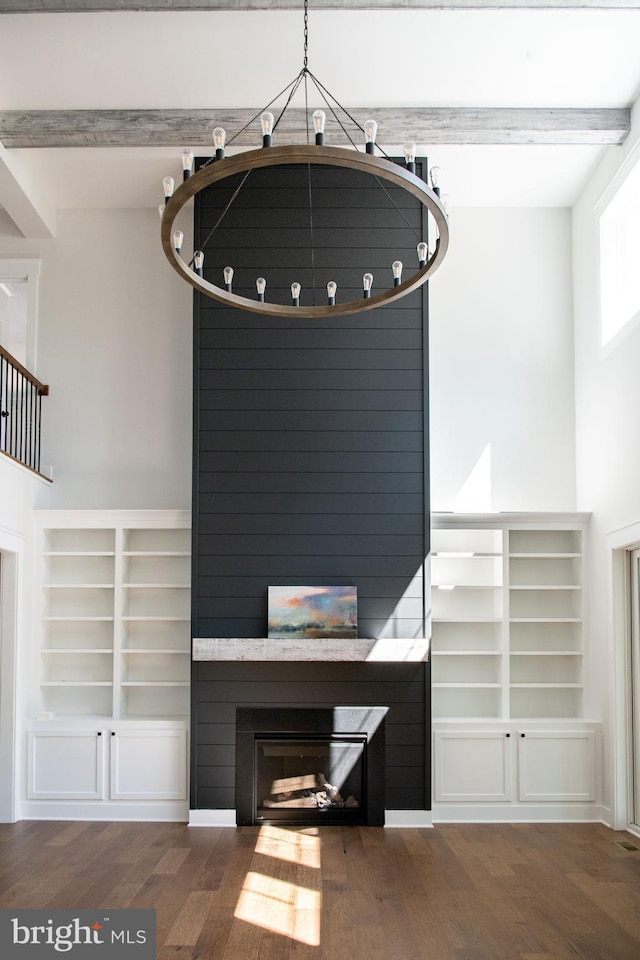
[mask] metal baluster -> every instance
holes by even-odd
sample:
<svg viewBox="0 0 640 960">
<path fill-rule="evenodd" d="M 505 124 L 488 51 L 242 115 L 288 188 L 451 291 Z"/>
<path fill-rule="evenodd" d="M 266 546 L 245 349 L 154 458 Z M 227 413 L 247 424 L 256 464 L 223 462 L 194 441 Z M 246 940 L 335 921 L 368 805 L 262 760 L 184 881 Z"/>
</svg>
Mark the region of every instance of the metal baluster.
<svg viewBox="0 0 640 960">
<path fill-rule="evenodd" d="M 37 399 L 38 391 L 36 386 L 32 384 L 31 398 L 31 414 L 30 437 L 30 464 L 35 470 L 35 449 L 36 441 L 35 424 L 37 408 Z"/>
<path fill-rule="evenodd" d="M 6 375 L 5 371 L 6 363 L 4 357 L 0 357 L 0 449 L 5 450 L 6 431 L 5 400 L 5 387 Z"/>
<path fill-rule="evenodd" d="M 26 414 L 26 422 L 25 426 L 26 430 L 25 443 L 25 463 L 29 466 L 33 466 L 31 455 L 31 439 L 32 417 L 32 398 L 33 386 L 29 381 L 26 402 L 27 409 Z"/>
<path fill-rule="evenodd" d="M 36 457 L 36 461 L 34 465 L 35 468 L 39 473 L 40 469 L 41 436 L 41 416 L 42 396 L 39 390 L 38 393 L 37 416 L 37 438 Z"/>
<path fill-rule="evenodd" d="M 8 391 L 9 401 L 8 411 L 9 409 L 8 425 L 9 431 L 8 436 L 7 449 L 10 454 L 14 455 L 13 445 L 14 439 L 14 423 L 15 415 L 13 398 L 14 400 L 14 392 L 15 370 L 12 365 L 9 372 L 10 374 L 10 386 Z"/>
<path fill-rule="evenodd" d="M 18 458 L 24 463 L 24 434 L 25 430 L 24 417 L 24 376 L 19 371 L 18 376 L 19 398 L 19 418 L 18 441 Z"/>
</svg>

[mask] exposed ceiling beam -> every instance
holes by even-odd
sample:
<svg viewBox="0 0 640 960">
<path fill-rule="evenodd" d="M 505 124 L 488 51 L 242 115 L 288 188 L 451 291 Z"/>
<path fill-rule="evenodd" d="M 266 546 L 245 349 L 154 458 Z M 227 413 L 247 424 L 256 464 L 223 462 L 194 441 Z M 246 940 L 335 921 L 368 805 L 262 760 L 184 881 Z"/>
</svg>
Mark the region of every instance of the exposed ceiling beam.
<svg viewBox="0 0 640 960">
<path fill-rule="evenodd" d="M 20 171 L 18 161 L 0 144 L 0 207 L 4 208 L 24 237 L 29 238 L 51 238 L 54 234 L 55 212 L 44 199 L 37 196 L 37 190 L 27 181 L 27 177 Z"/>
<path fill-rule="evenodd" d="M 630 131 L 630 110 L 626 108 L 594 109 L 491 108 L 352 108 L 348 111 L 362 125 L 372 115 L 378 122 L 378 141 L 383 144 L 400 144 L 410 138 L 421 144 L 487 144 L 620 145 Z M 255 109 L 221 110 L 134 110 L 0 111 L 0 142 L 7 148 L 21 148 L 175 146 L 212 147 L 211 130 L 221 124 L 228 132 L 239 131 L 256 115 Z M 302 108 L 290 108 L 282 118 L 277 132 L 297 142 L 306 142 L 306 114 Z M 259 145 L 260 133 L 257 122 L 236 137 L 234 143 L 240 146 Z M 327 139 L 339 144 L 347 141 L 330 116 L 327 120 Z"/>
<path fill-rule="evenodd" d="M 280 10 L 301 10 L 303 0 L 0 0 L 0 13 L 56 13 L 114 11 L 217 11 Z M 441 9 L 558 9 L 585 8 L 589 9 L 626 10 L 640 9 L 640 0 L 312 0 L 311 8 L 317 10 Z"/>
</svg>

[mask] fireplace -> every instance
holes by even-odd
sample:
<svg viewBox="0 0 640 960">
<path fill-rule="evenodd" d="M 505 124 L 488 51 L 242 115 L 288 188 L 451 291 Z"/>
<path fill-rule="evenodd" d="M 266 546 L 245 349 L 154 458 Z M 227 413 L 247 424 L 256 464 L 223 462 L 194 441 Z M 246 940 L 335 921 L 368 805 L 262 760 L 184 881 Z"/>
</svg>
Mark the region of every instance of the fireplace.
<svg viewBox="0 0 640 960">
<path fill-rule="evenodd" d="M 384 825 L 384 728 L 387 706 L 366 707 L 302 708 L 236 708 L 236 815 L 238 826 L 268 823 L 308 825 Z"/>
</svg>

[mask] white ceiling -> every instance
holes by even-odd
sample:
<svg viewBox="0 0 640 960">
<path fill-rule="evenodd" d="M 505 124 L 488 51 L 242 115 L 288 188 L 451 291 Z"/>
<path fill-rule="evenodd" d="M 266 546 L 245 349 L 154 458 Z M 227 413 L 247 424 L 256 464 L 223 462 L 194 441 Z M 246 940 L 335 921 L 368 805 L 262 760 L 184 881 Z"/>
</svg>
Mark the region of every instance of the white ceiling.
<svg viewBox="0 0 640 960">
<path fill-rule="evenodd" d="M 314 11 L 311 0 L 309 67 L 344 106 L 372 108 L 402 106 L 469 107 L 629 107 L 640 90 L 640 10 L 448 10 Z M 249 11 L 0 15 L 0 110 L 184 108 L 259 108 L 297 75 L 302 63 L 302 11 Z M 456 205 L 572 205 L 603 151 L 620 148 L 591 146 L 435 146 L 419 145 L 442 169 L 443 189 Z M 162 175 L 179 173 L 179 149 L 159 148 L 83 148 L 6 150 L 14 177 L 53 208 L 158 206 Z M 398 144 L 383 144 L 390 151 Z"/>
</svg>

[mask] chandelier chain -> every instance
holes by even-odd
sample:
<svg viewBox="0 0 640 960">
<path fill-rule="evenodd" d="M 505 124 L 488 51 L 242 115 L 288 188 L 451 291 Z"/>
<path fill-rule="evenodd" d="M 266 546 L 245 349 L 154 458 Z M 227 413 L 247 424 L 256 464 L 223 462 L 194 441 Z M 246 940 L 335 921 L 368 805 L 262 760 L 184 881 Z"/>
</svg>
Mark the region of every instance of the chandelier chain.
<svg viewBox="0 0 640 960">
<path fill-rule="evenodd" d="M 304 0 L 304 56 L 303 65 L 305 72 L 308 66 L 308 43 L 309 39 L 308 16 L 308 0 Z"/>
</svg>

